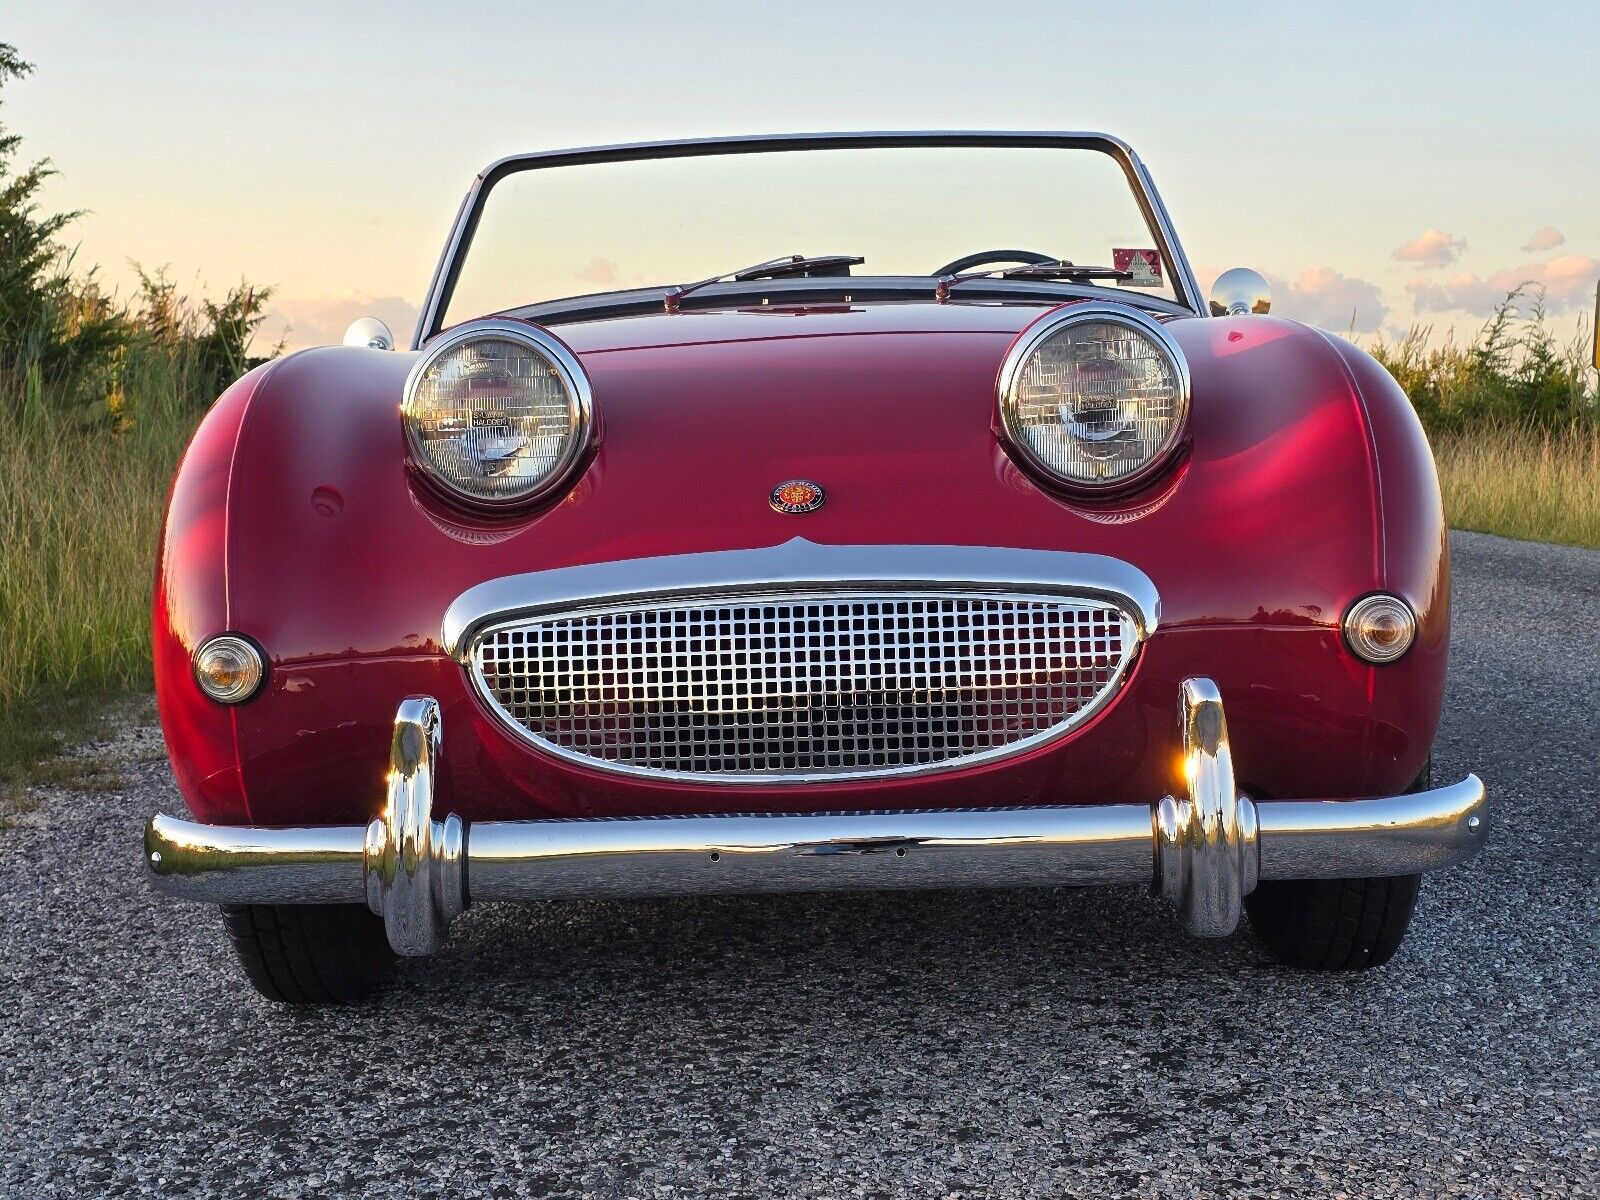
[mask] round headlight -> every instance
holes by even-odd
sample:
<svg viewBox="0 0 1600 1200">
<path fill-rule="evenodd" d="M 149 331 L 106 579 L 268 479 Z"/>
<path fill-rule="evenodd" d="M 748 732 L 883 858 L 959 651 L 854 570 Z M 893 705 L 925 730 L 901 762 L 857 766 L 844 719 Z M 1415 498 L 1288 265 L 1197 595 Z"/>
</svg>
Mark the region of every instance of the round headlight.
<svg viewBox="0 0 1600 1200">
<path fill-rule="evenodd" d="M 589 442 L 591 403 L 589 383 L 578 361 L 560 341 L 538 326 L 503 320 L 484 320 L 466 324 L 436 340 L 418 361 L 408 378 L 402 412 L 410 453 L 429 474 L 457 495 L 479 504 L 500 505 L 531 501 L 561 485 Z"/>
<path fill-rule="evenodd" d="M 1154 470 L 1181 437 L 1190 395 L 1187 365 L 1177 345 L 1157 322 L 1132 309 L 1100 304 L 1074 305 L 1044 318 L 1026 331 L 1005 359 L 999 382 L 1002 423 L 1011 442 L 1036 468 L 1063 484 L 1090 489 L 1125 484 Z"/>
</svg>

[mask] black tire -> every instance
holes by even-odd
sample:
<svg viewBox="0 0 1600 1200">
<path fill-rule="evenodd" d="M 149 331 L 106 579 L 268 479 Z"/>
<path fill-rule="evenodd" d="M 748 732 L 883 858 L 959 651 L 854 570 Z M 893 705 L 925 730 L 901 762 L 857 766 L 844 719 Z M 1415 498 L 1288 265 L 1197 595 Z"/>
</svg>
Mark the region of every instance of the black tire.
<svg viewBox="0 0 1600 1200">
<path fill-rule="evenodd" d="M 1297 969 L 1325 971 L 1355 971 L 1380 967 L 1393 957 L 1407 932 L 1419 892 L 1421 875 L 1315 880 L 1263 881 L 1244 901 L 1250 924 L 1272 959 Z M 1431 761 L 1408 789 L 1408 793 L 1426 790 L 1431 782 Z"/>
<path fill-rule="evenodd" d="M 347 1005 L 362 1002 L 393 975 L 395 956 L 387 941 L 382 921 L 362 905 L 248 905 L 222 907 L 223 918 L 235 951 L 249 981 L 264 997 L 281 1003 Z"/>
</svg>

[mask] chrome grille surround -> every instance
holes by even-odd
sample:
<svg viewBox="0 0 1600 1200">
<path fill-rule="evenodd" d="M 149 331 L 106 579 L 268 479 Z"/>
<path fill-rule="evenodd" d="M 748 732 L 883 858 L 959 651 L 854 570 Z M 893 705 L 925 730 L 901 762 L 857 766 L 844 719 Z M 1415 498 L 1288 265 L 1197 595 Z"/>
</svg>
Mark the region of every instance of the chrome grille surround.
<svg viewBox="0 0 1600 1200">
<path fill-rule="evenodd" d="M 599 769 L 643 777 L 712 783 L 781 784 L 893 777 L 950 769 L 1016 754 L 1063 735 L 1088 719 L 1115 695 L 1147 631 L 1148 617 L 1136 602 L 1087 587 L 1075 594 L 1029 588 L 980 588 L 930 581 L 911 587 L 761 588 L 708 594 L 634 596 L 616 604 L 572 605 L 478 623 L 461 651 L 470 676 L 489 709 L 515 734 L 552 754 Z"/>
</svg>

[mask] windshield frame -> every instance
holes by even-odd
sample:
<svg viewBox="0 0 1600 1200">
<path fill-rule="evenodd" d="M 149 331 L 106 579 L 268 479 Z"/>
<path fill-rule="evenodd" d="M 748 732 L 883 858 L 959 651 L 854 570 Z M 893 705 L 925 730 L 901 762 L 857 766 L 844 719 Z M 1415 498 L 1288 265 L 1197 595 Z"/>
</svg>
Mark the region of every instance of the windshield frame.
<svg viewBox="0 0 1600 1200">
<path fill-rule="evenodd" d="M 1153 238 L 1178 300 L 1175 306 L 1164 300 L 1159 307 L 1174 307 L 1203 317 L 1208 311 L 1199 285 L 1147 168 L 1128 144 L 1109 134 L 1094 132 L 1006 131 L 926 131 L 922 132 L 857 132 L 753 135 L 631 143 L 517 154 L 497 160 L 476 177 L 462 202 L 430 282 L 410 347 L 417 350 L 439 332 L 490 192 L 505 177 L 525 171 L 601 163 L 755 153 L 906 146 L 1042 148 L 1097 151 L 1118 163 Z M 1124 302 L 1143 303 L 1145 298 L 1123 296 Z M 679 281 L 666 281 L 658 291 L 664 292 Z M 872 276 L 855 277 L 858 291 L 862 282 Z M 1102 297 L 1107 289 L 1086 289 Z"/>
</svg>

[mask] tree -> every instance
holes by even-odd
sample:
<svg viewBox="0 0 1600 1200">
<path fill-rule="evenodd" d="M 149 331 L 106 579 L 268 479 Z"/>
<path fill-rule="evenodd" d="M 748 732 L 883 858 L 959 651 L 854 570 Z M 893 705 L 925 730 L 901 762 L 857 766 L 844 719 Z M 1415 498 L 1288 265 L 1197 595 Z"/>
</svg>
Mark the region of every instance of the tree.
<svg viewBox="0 0 1600 1200">
<path fill-rule="evenodd" d="M 74 377 L 87 366 L 107 360 L 125 335 L 119 316 L 90 280 L 75 288 L 70 276 L 71 255 L 59 244 L 59 234 L 81 213 L 76 211 L 42 215 L 39 205 L 39 190 L 56 172 L 47 158 L 20 167 L 21 136 L 0 123 L 0 372 L 30 385 L 23 390 L 37 394 L 40 379 L 51 380 Z M 0 89 L 34 70 L 10 44 L 0 43 Z"/>
</svg>

